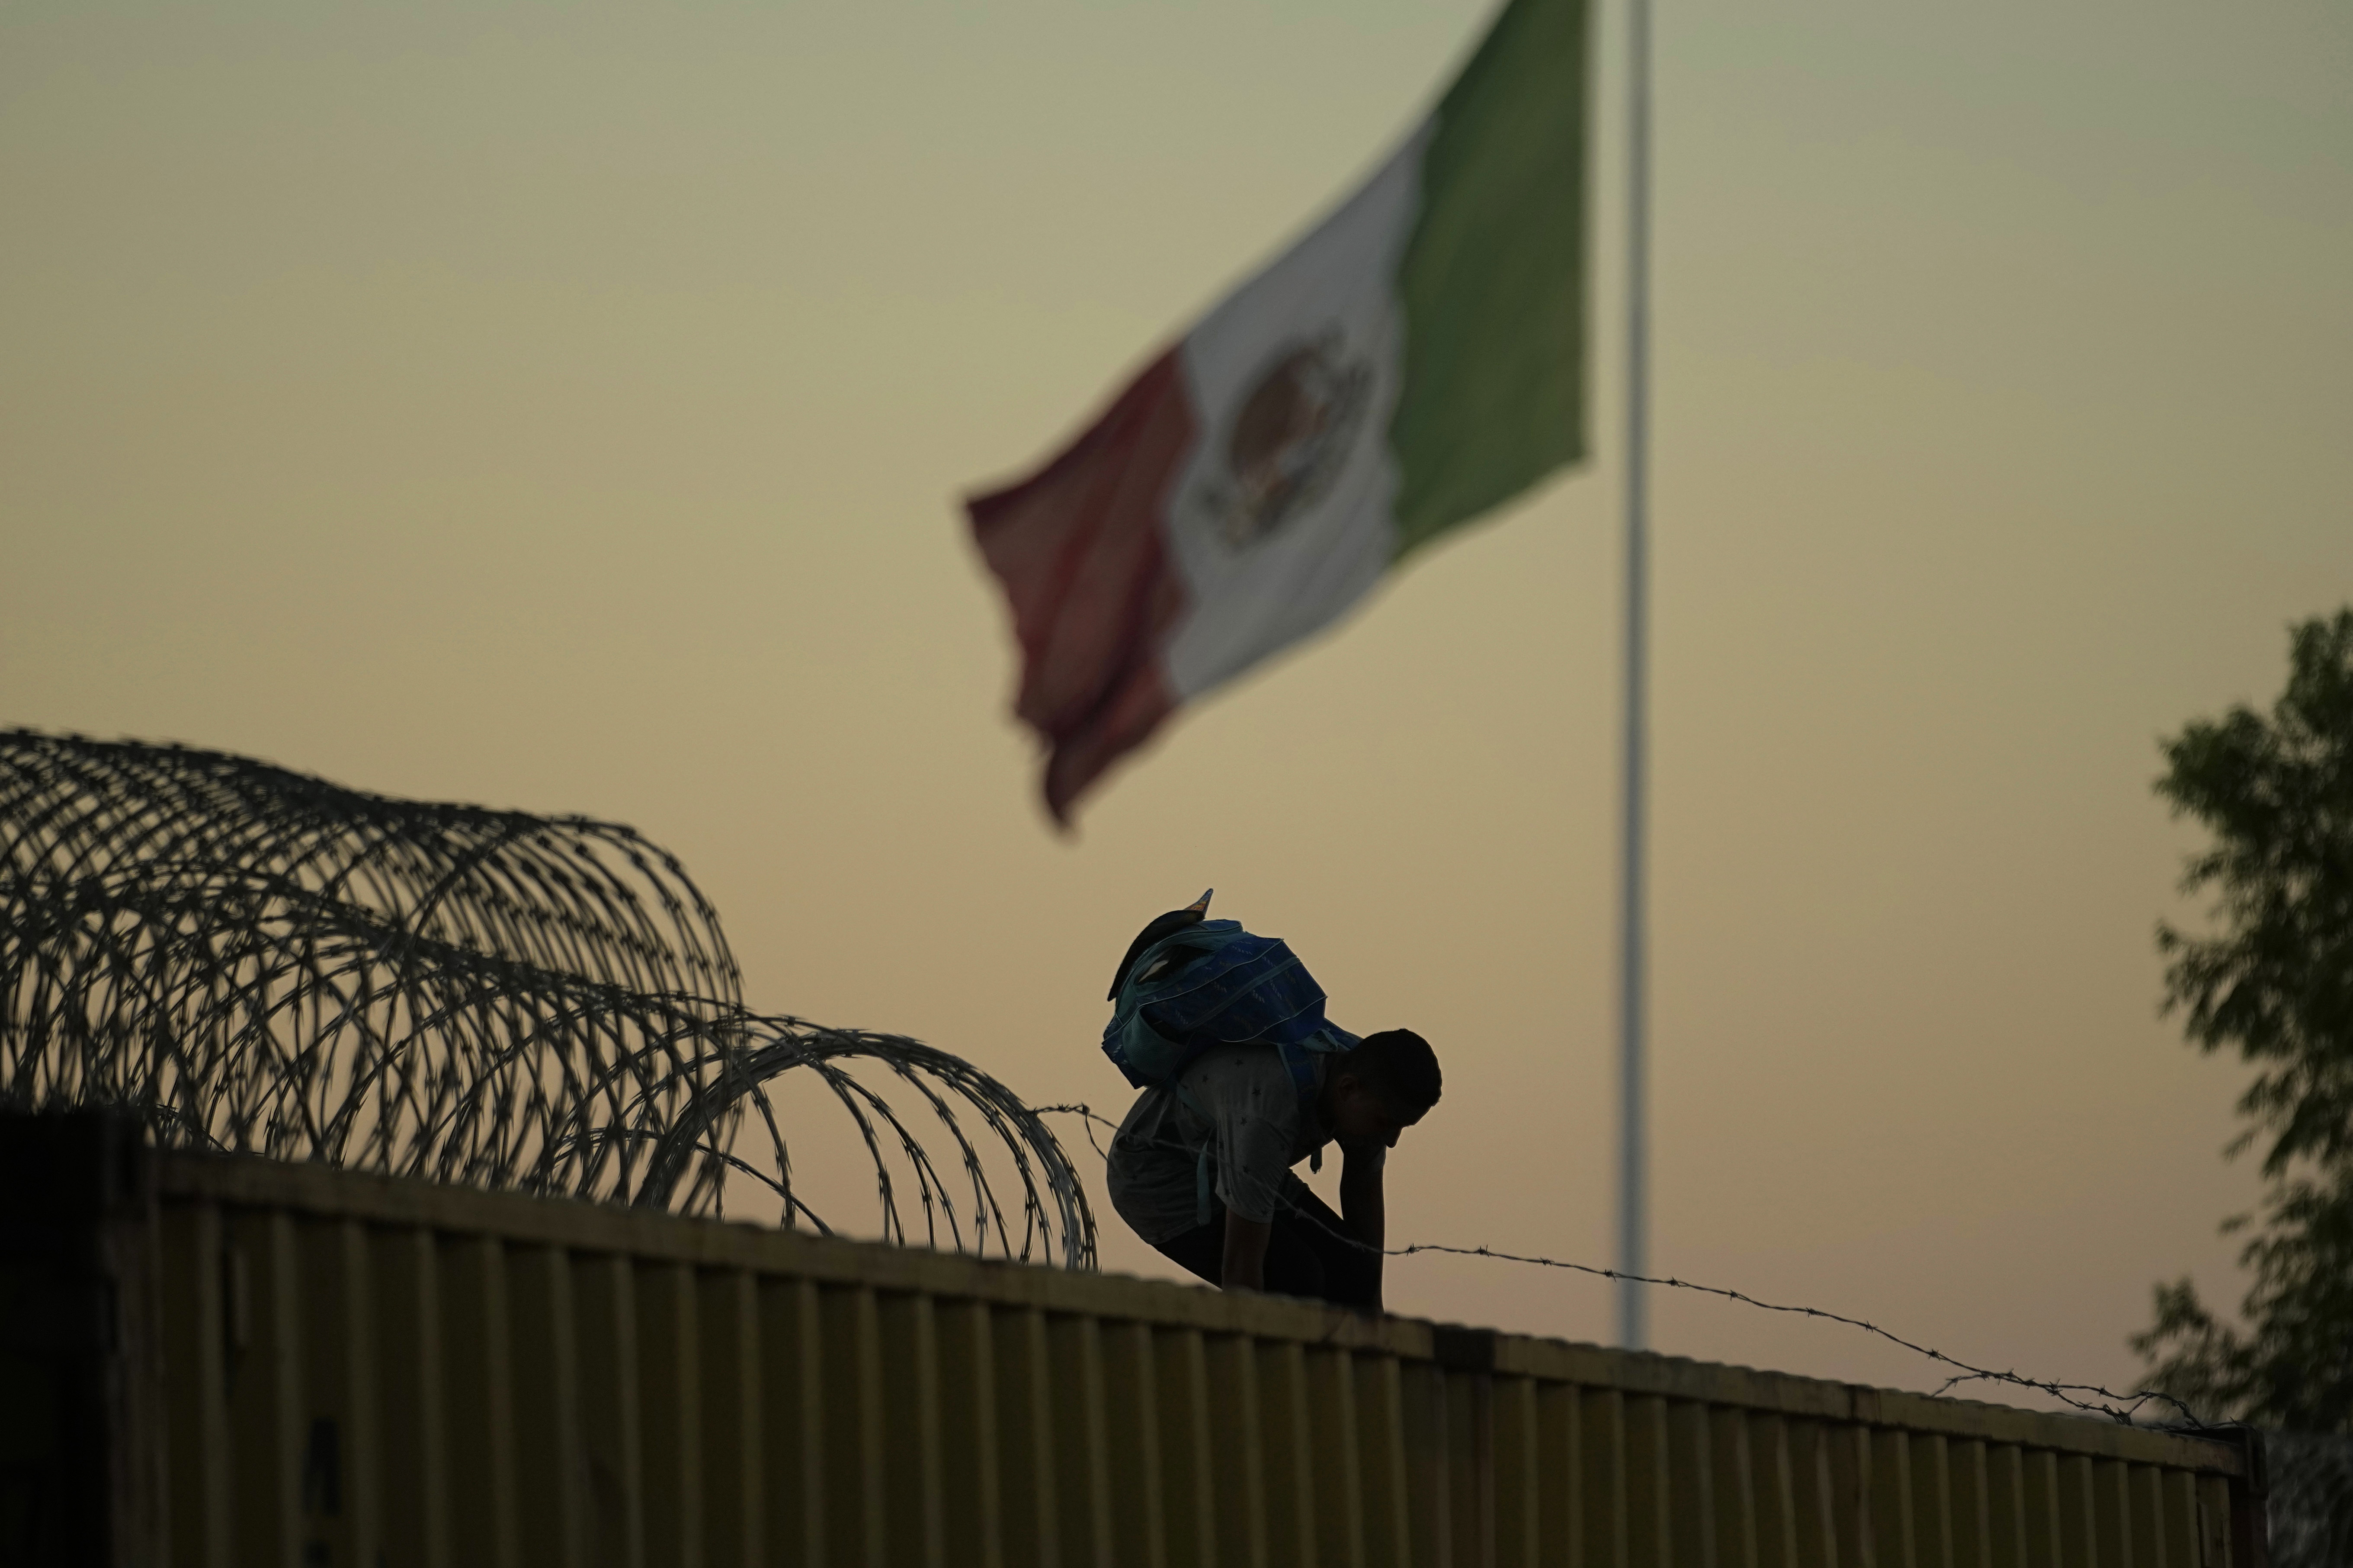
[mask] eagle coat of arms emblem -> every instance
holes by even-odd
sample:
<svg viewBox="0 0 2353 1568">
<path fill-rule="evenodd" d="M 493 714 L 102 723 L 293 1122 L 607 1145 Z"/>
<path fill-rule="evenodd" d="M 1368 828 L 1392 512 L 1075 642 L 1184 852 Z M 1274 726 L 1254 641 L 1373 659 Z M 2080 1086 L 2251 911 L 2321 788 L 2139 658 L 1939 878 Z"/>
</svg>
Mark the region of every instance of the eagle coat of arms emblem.
<svg viewBox="0 0 2353 1568">
<path fill-rule="evenodd" d="M 1215 459 L 1197 493 L 1197 502 L 1214 522 L 1216 536 L 1235 552 L 1246 550 L 1321 500 L 1339 473 L 1362 426 L 1373 378 L 1370 364 L 1346 356 L 1345 339 L 1335 326 L 1311 339 L 1288 342 L 1270 354 L 1216 434 Z"/>
</svg>

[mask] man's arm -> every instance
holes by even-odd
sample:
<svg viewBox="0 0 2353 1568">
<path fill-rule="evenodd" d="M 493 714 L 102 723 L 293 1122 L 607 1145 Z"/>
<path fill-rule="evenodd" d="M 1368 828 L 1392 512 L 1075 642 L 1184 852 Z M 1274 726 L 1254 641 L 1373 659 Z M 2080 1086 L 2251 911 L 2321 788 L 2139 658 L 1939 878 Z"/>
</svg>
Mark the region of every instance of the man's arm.
<svg viewBox="0 0 2353 1568">
<path fill-rule="evenodd" d="M 1377 1147 L 1351 1148 L 1344 1145 L 1344 1160 L 1340 1186 L 1343 1222 L 1357 1241 L 1377 1250 L 1385 1247 L 1385 1204 L 1383 1175 L 1385 1152 Z M 1375 1283 L 1372 1309 L 1381 1310 L 1380 1282 L 1382 1258 L 1370 1258 Z"/>
<path fill-rule="evenodd" d="M 1353 1149 L 1344 1147 L 1344 1163 L 1340 1184 L 1342 1216 L 1356 1240 L 1377 1249 L 1385 1247 L 1385 1205 L 1383 1183 L 1384 1151 L 1374 1145 Z"/>
<path fill-rule="evenodd" d="M 1245 1220 L 1228 1209 L 1226 1215 L 1220 1279 L 1221 1289 L 1263 1290 L 1264 1263 L 1271 1231 L 1271 1223 Z"/>
</svg>

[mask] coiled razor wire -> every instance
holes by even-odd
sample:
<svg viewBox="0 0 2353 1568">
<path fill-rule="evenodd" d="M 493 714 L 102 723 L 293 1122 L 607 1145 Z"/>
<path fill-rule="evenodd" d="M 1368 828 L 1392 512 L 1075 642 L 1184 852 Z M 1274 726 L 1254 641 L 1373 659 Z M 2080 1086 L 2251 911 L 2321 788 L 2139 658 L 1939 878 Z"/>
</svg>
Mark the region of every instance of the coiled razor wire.
<svg viewBox="0 0 2353 1568">
<path fill-rule="evenodd" d="M 673 857 L 617 824 L 378 797 L 231 754 L 0 731 L 0 1110 L 109 1107 L 135 1110 L 166 1147 L 239 1152 L 696 1215 L 724 1215 L 731 1194 L 765 1195 L 783 1225 L 833 1232 L 796 1183 L 781 1091 L 797 1082 L 830 1096 L 871 1158 L 884 1240 L 1092 1268 L 1094 1225 L 1079 1177 L 1050 1129 L 1008 1088 L 967 1061 L 903 1037 L 833 1029 L 748 1009 L 717 914 Z M 1018 1214 L 997 1194 L 1009 1170 Z"/>
</svg>

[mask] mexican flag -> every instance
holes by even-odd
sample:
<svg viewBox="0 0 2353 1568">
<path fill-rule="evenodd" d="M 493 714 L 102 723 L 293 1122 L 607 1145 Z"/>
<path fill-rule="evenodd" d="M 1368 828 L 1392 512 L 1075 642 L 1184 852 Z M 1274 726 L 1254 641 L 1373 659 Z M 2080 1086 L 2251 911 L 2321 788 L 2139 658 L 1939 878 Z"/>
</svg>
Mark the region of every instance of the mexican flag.
<svg viewBox="0 0 2353 1568">
<path fill-rule="evenodd" d="M 975 539 L 1007 593 L 1025 661 L 1016 711 L 1050 746 L 1043 795 L 1057 821 L 1114 760 L 1144 741 L 1176 709 L 1340 616 L 1411 552 L 1585 456 L 1588 9 L 1584 0 L 1510 0 L 1435 110 L 1353 195 L 1144 368 L 1092 425 L 1029 479 L 968 500 Z"/>
</svg>

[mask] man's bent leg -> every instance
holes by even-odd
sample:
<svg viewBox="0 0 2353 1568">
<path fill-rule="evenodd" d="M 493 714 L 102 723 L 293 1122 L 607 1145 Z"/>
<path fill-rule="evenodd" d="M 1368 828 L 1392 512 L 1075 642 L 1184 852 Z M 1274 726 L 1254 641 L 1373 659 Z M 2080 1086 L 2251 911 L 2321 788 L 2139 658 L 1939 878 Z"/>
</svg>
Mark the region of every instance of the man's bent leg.
<svg viewBox="0 0 2353 1568">
<path fill-rule="evenodd" d="M 1209 1225 L 1197 1226 L 1176 1237 L 1152 1245 L 1162 1254 L 1211 1285 L 1221 1286 L 1225 1232 L 1225 1210 L 1219 1205 Z"/>
<path fill-rule="evenodd" d="M 1275 1217 L 1263 1268 L 1264 1289 L 1268 1293 L 1330 1300 L 1328 1261 L 1312 1244 L 1294 1216 L 1280 1215 Z M 1221 1287 L 1227 1212 L 1220 1205 L 1210 1222 L 1154 1245 L 1159 1252 L 1209 1284 Z"/>
</svg>

